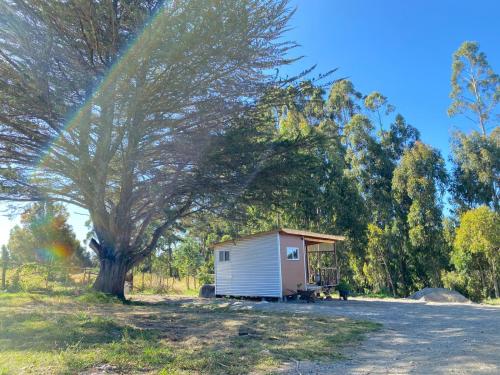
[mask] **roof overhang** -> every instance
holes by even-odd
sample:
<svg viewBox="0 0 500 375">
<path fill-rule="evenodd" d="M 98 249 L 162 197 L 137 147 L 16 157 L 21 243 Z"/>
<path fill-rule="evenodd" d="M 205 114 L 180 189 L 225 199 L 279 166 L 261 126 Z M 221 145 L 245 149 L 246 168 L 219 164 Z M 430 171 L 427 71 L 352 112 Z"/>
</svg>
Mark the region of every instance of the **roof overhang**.
<svg viewBox="0 0 500 375">
<path fill-rule="evenodd" d="M 325 234 L 307 231 L 283 228 L 278 231 L 281 233 L 300 236 L 304 238 L 305 241 L 317 243 L 334 243 L 340 241 L 345 241 L 345 236 Z"/>
<path fill-rule="evenodd" d="M 277 233 L 298 236 L 302 237 L 309 245 L 323 243 L 335 243 L 341 241 L 345 241 L 345 236 L 324 234 L 313 232 L 286 228 L 276 229 L 277 230 L 266 231 L 244 236 L 237 238 L 220 242 L 213 245 L 214 247 L 223 244 L 232 242 L 235 243 L 240 240 L 245 239 L 251 238 L 268 234 Z"/>
</svg>

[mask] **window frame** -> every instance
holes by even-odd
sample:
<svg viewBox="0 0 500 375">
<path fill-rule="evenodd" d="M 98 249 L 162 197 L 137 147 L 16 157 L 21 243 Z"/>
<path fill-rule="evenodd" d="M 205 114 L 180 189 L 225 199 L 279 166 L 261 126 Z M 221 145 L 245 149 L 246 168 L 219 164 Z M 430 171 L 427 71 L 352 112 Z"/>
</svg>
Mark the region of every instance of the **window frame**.
<svg viewBox="0 0 500 375">
<path fill-rule="evenodd" d="M 228 250 L 220 250 L 218 251 L 219 255 L 218 261 L 221 262 L 229 262 L 230 260 L 230 251 Z"/>
<path fill-rule="evenodd" d="M 286 255 L 286 259 L 290 261 L 299 261 L 300 259 L 300 251 L 298 247 L 287 247 L 286 250 L 287 251 Z M 297 257 L 290 258 L 290 254 L 291 255 L 296 252 Z"/>
</svg>

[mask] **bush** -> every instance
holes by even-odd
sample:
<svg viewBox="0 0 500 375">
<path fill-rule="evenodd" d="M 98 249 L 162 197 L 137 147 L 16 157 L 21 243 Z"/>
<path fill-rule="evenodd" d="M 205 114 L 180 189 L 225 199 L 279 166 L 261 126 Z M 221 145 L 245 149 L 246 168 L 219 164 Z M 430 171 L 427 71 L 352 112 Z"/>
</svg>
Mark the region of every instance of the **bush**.
<svg viewBox="0 0 500 375">
<path fill-rule="evenodd" d="M 14 291 L 33 291 L 47 289 L 47 268 L 38 264 L 30 263 L 19 267 L 15 270 L 9 290 Z"/>
<path fill-rule="evenodd" d="M 474 277 L 470 277 L 462 273 L 454 271 L 443 271 L 441 275 L 441 279 L 445 288 L 452 289 L 457 291 L 473 301 L 478 302 L 482 300 L 487 297 L 487 291 L 483 290 L 483 289 L 478 281 L 478 278 Z"/>
<path fill-rule="evenodd" d="M 12 292 L 24 291 L 27 292 L 31 291 L 50 290 L 57 285 L 67 284 L 70 280 L 69 275 L 66 268 L 56 265 L 52 265 L 37 263 L 27 263 L 16 268 L 9 270 L 8 275 L 11 275 L 8 281 L 8 290 Z"/>
<path fill-rule="evenodd" d="M 340 281 L 337 287 L 337 290 L 342 291 L 348 291 L 346 292 L 352 291 L 352 289 L 347 281 L 343 280 L 341 281 Z"/>
<path fill-rule="evenodd" d="M 200 269 L 197 276 L 198 280 L 201 285 L 208 284 L 213 284 L 214 282 L 213 268 L 210 264 L 204 263 L 200 268 Z"/>
</svg>

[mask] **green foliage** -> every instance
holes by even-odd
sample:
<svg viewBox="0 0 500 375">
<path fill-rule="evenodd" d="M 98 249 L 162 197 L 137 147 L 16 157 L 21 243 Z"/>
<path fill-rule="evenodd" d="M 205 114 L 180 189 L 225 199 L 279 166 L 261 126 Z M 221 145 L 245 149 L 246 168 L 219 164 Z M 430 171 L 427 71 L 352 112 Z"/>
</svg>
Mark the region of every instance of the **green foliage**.
<svg viewBox="0 0 500 375">
<path fill-rule="evenodd" d="M 472 121 L 478 124 L 484 137 L 487 132 L 487 125 L 491 119 L 494 126 L 499 124 L 500 116 L 496 111 L 496 107 L 500 101 L 500 77 L 492 69 L 487 60 L 485 53 L 479 51 L 479 45 L 477 42 L 465 41 L 453 55 L 451 84 L 452 88 L 450 95 L 452 102 L 448 110 L 449 115 L 452 116 L 459 114 L 463 114 Z"/>
<path fill-rule="evenodd" d="M 397 211 L 402 225 L 399 229 L 403 238 L 404 259 L 406 271 L 415 285 L 440 285 L 440 271 L 448 262 L 447 255 L 445 251 L 445 241 L 443 236 L 441 198 L 447 177 L 443 159 L 438 151 L 418 141 L 413 147 L 404 153 L 400 164 L 394 172 L 393 185 L 395 200 L 398 205 Z"/>
<path fill-rule="evenodd" d="M 488 297 L 493 292 L 496 298 L 500 297 L 498 266 L 500 263 L 500 215 L 486 206 L 482 206 L 466 212 L 460 217 L 460 224 L 457 229 L 451 256 L 451 260 L 463 280 L 469 294 L 474 293 L 476 300 Z"/>
<path fill-rule="evenodd" d="M 212 284 L 215 282 L 214 277 L 214 261 L 213 254 L 211 257 L 200 266 L 197 276 L 200 283 L 201 284 Z"/>
<path fill-rule="evenodd" d="M 360 108 L 359 100 L 362 98 L 362 94 L 355 90 L 353 83 L 348 80 L 342 80 L 333 84 L 329 93 L 326 103 L 326 107 L 330 113 L 330 118 L 341 128 L 343 128 L 355 114 L 359 112 Z"/>
<path fill-rule="evenodd" d="M 487 304 L 489 305 L 500 306 L 500 298 L 497 298 L 493 299 L 487 299 L 482 301 L 482 302 Z"/>
<path fill-rule="evenodd" d="M 467 297 L 473 301 L 477 302 L 482 300 L 483 296 L 483 291 L 479 285 L 474 285 L 469 275 L 455 271 L 442 271 L 441 278 L 443 285 L 443 287 L 455 290 Z"/>
<path fill-rule="evenodd" d="M 15 269 L 15 272 L 12 278 L 11 284 L 9 287 L 9 291 L 34 291 L 43 289 L 47 287 L 50 275 L 47 266 L 34 263 L 26 264 Z"/>
<path fill-rule="evenodd" d="M 498 226 L 498 213 L 500 209 L 500 187 L 498 182 L 500 174 L 500 130 L 498 126 L 500 118 L 497 110 L 500 99 L 500 79 L 489 64 L 485 54 L 479 50 L 478 42 L 464 42 L 453 56 L 451 91 L 452 102 L 448 111 L 450 117 L 461 113 L 479 126 L 481 132 L 474 131 L 469 134 L 457 132 L 452 137 L 452 158 L 453 166 L 450 190 L 460 218 L 460 223 L 454 235 L 449 237 L 449 242 L 453 244 L 451 248 L 451 262 L 456 270 L 444 274 L 443 281 L 446 285 L 452 285 L 462 291 L 472 299 L 478 301 L 490 296 L 494 293 L 497 297 L 499 293 L 497 265 L 499 261 Z M 490 123 L 493 129 L 489 133 Z"/>
<path fill-rule="evenodd" d="M 238 311 L 233 311 L 215 304 L 196 306 L 184 302 L 178 303 L 124 305 L 120 303 L 103 305 L 100 301 L 82 301 L 76 298 L 28 294 L 0 294 L 2 331 L 0 337 L 0 373 L 24 373 L 28 367 L 30 372 L 57 373 L 79 373 L 94 372 L 105 363 L 113 372 L 126 373 L 157 373 L 244 374 L 257 371 L 267 373 L 276 369 L 283 363 L 291 360 L 330 361 L 343 358 L 343 348 L 351 348 L 361 340 L 364 334 L 379 329 L 380 325 L 375 323 L 330 317 L 301 316 L 296 314 Z M 238 327 L 250 327 L 257 335 L 237 336 Z"/>
<path fill-rule="evenodd" d="M 377 113 L 379 125 L 381 130 L 383 129 L 383 124 L 382 120 L 381 111 L 387 116 L 388 115 L 395 110 L 394 106 L 388 103 L 388 98 L 378 92 L 373 92 L 364 98 L 364 104 L 366 108 L 370 111 Z"/>
<path fill-rule="evenodd" d="M 193 276 L 197 275 L 199 269 L 202 264 L 203 260 L 201 256 L 199 244 L 195 242 L 192 238 L 188 238 L 183 240 L 178 248 L 176 248 L 174 252 L 173 265 L 178 269 L 181 276 Z"/>
<path fill-rule="evenodd" d="M 476 207 L 479 205 L 487 205 L 498 212 L 500 209 L 500 187 L 498 182 L 500 174 L 500 127 L 496 127 L 489 135 L 482 135 L 475 131 L 468 135 L 461 132 L 455 133 L 452 140 L 453 166 L 453 176 L 451 189 L 455 202 L 459 208 L 459 212 Z"/>
<path fill-rule="evenodd" d="M 372 291 L 377 293 L 387 289 L 388 286 L 392 294 L 395 294 L 393 279 L 394 273 L 391 267 L 394 256 L 391 252 L 391 237 L 389 232 L 382 229 L 373 224 L 368 224 L 368 238 L 366 254 L 366 262 L 363 267 L 363 272 Z"/>
<path fill-rule="evenodd" d="M 11 231 L 8 246 L 12 260 L 19 263 L 36 262 L 47 264 L 51 264 L 55 263 L 68 265 L 89 266 L 90 262 L 89 255 L 83 250 L 72 229 L 67 222 L 68 214 L 63 205 L 44 202 L 31 205 L 21 216 L 21 226 L 15 226 Z"/>
</svg>

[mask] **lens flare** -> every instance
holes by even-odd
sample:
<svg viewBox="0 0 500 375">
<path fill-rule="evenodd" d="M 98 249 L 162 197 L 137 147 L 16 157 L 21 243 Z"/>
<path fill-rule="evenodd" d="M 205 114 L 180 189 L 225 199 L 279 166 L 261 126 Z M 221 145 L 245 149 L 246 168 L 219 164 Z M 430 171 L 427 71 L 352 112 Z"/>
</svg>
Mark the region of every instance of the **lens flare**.
<svg viewBox="0 0 500 375">
<path fill-rule="evenodd" d="M 36 256 L 40 261 L 61 260 L 67 259 L 72 256 L 72 251 L 70 246 L 63 244 L 57 243 L 48 247 L 36 249 Z"/>
<path fill-rule="evenodd" d="M 44 176 L 44 169 L 51 161 L 52 152 L 59 146 L 65 146 L 68 141 L 67 137 L 71 138 L 67 133 L 80 126 L 88 126 L 88 115 L 96 112 L 95 105 L 95 100 L 101 98 L 106 98 L 111 92 L 116 91 L 116 85 L 128 78 L 133 77 L 135 72 L 141 65 L 141 61 L 144 57 L 149 55 L 151 50 L 160 48 L 160 38 L 164 25 L 168 21 L 167 17 L 161 17 L 166 15 L 168 11 L 173 11 L 173 8 L 164 7 L 151 16 L 142 29 L 135 38 L 130 41 L 119 57 L 100 81 L 93 91 L 77 109 L 70 114 L 63 128 L 59 133 L 47 146 L 44 152 L 42 152 L 31 177 L 32 180 L 43 180 Z"/>
</svg>

